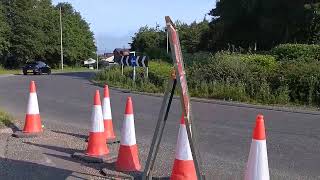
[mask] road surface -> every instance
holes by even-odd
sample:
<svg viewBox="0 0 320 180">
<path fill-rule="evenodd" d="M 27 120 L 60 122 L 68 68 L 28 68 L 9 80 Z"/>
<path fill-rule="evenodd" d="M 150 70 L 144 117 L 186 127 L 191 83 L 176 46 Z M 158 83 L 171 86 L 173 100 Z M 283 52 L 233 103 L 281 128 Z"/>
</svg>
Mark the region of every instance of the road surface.
<svg viewBox="0 0 320 180">
<path fill-rule="evenodd" d="M 320 179 L 320 115 L 309 113 L 295 113 L 215 104 L 211 103 L 192 102 L 193 112 L 198 128 L 200 150 L 208 179 L 242 179 L 250 147 L 252 130 L 257 113 L 262 113 L 265 118 L 267 133 L 267 144 L 270 172 L 272 179 Z M 0 77 L 0 107 L 10 112 L 18 118 L 23 118 L 27 104 L 28 86 L 30 80 L 36 81 L 40 110 L 42 118 L 45 122 L 52 122 L 85 129 L 89 129 L 93 95 L 95 89 L 103 90 L 87 80 L 94 74 L 86 72 L 87 73 L 72 73 L 37 76 L 32 75 L 28 76 L 17 75 L 5 77 Z M 144 163 L 147 154 L 162 101 L 162 97 L 157 97 L 127 93 L 116 90 L 111 90 L 111 102 L 114 124 L 118 135 L 120 129 L 124 111 L 126 96 L 133 97 L 137 141 L 144 149 L 141 158 Z M 176 141 L 181 110 L 178 100 L 174 100 L 169 116 L 156 169 L 165 169 L 164 172 L 156 172 L 165 176 L 169 175 L 174 157 L 174 150 Z"/>
</svg>

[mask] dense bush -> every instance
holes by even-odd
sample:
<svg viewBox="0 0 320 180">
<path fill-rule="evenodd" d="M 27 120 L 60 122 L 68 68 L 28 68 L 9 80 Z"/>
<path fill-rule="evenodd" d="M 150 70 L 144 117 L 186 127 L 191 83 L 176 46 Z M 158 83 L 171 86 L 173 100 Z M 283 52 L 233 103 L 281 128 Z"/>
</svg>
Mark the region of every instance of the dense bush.
<svg viewBox="0 0 320 180">
<path fill-rule="evenodd" d="M 272 87 L 270 81 L 275 80 L 275 74 L 278 68 L 278 64 L 273 56 L 267 55 L 234 54 L 226 52 L 221 52 L 213 56 L 209 56 L 206 63 L 196 63 L 192 66 L 188 68 L 188 79 L 191 92 L 197 94 L 199 89 L 203 89 L 203 84 L 207 84 L 209 91 L 208 97 L 230 99 L 240 101 L 257 101 L 263 103 L 283 103 L 277 101 L 280 94 L 283 96 L 284 93 L 274 93 L 280 91 L 278 86 Z M 195 88 L 195 92 L 191 91 Z M 289 98 L 281 98 L 282 100 Z"/>
<path fill-rule="evenodd" d="M 278 59 L 276 60 L 285 61 L 292 60 L 307 61 L 311 61 L 315 60 L 319 61 L 320 59 L 320 45 L 316 45 L 298 44 L 282 44 L 275 47 L 271 50 L 271 53 Z"/>
</svg>

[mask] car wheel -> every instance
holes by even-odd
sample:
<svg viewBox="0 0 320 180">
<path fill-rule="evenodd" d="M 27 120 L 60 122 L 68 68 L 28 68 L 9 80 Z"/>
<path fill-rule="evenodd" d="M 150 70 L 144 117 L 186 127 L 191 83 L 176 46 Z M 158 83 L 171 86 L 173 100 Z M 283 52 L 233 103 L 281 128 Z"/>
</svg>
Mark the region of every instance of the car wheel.
<svg viewBox="0 0 320 180">
<path fill-rule="evenodd" d="M 22 74 L 27 75 L 27 72 L 25 71 L 22 72 L 24 73 Z"/>
<path fill-rule="evenodd" d="M 40 69 L 38 73 L 40 75 L 42 75 L 42 70 Z"/>
<path fill-rule="evenodd" d="M 51 74 L 51 70 L 48 70 L 47 75 L 50 75 Z"/>
</svg>

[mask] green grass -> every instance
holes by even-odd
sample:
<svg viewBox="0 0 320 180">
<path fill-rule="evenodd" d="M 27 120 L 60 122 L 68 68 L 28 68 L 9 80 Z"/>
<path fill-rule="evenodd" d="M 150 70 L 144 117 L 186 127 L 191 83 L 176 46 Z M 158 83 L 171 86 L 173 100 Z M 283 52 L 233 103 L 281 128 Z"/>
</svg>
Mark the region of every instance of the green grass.
<svg viewBox="0 0 320 180">
<path fill-rule="evenodd" d="M 21 70 L 19 69 L 5 69 L 1 67 L 0 68 L 0 74 L 17 74 L 21 73 Z"/>
<path fill-rule="evenodd" d="M 7 126 L 9 126 L 11 123 L 12 125 L 13 117 L 7 113 L 0 110 L 0 128 Z"/>
</svg>

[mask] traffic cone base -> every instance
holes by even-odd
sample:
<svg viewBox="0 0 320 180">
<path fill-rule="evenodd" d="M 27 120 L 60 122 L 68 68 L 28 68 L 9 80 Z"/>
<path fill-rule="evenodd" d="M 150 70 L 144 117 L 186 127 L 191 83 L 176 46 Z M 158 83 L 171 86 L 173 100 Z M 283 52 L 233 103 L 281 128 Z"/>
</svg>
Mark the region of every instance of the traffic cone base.
<svg viewBox="0 0 320 180">
<path fill-rule="evenodd" d="M 116 170 L 121 171 L 138 171 L 142 168 L 141 167 L 138 156 L 138 147 L 135 143 L 135 145 L 129 146 L 121 145 L 119 151 L 119 155 L 116 164 Z"/>
<path fill-rule="evenodd" d="M 25 121 L 24 130 L 23 128 L 23 133 L 38 133 L 43 131 L 42 128 L 40 114 L 26 114 Z"/>
<path fill-rule="evenodd" d="M 88 144 L 87 153 L 85 154 L 92 156 L 101 156 L 106 155 L 110 152 L 109 151 L 107 147 L 106 143 L 101 143 L 101 141 L 105 142 L 104 133 L 102 132 L 90 132 Z"/>
<path fill-rule="evenodd" d="M 193 160 L 181 160 L 175 159 L 173 168 L 171 177 L 169 178 L 172 180 L 196 180 L 197 178 L 195 170 L 195 168 Z"/>
<path fill-rule="evenodd" d="M 104 125 L 105 131 L 104 133 L 107 140 L 111 139 L 115 139 L 116 138 L 115 134 L 113 130 L 113 124 L 112 120 L 104 120 Z"/>
</svg>

